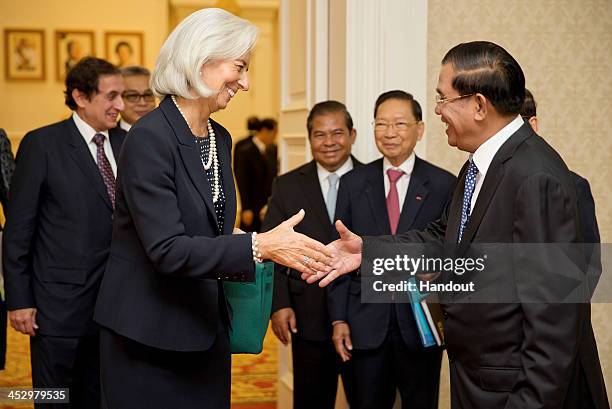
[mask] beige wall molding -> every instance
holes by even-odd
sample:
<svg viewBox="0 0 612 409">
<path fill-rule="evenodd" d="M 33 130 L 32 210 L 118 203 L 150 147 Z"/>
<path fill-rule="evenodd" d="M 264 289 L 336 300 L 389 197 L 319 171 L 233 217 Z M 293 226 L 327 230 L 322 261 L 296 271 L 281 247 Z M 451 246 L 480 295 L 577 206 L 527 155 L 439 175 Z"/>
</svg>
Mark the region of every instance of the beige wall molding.
<svg viewBox="0 0 612 409">
<path fill-rule="evenodd" d="M 346 104 L 353 117 L 358 135 L 353 151 L 360 160 L 368 162 L 381 156 L 374 143 L 372 126 L 374 102 L 379 94 L 392 89 L 400 89 L 410 93 L 421 103 L 426 118 L 427 72 L 427 0 L 390 0 L 380 1 L 358 0 L 346 0 L 347 27 L 346 44 Z M 427 137 L 417 144 L 416 151 L 421 157 L 425 157 Z"/>
</svg>

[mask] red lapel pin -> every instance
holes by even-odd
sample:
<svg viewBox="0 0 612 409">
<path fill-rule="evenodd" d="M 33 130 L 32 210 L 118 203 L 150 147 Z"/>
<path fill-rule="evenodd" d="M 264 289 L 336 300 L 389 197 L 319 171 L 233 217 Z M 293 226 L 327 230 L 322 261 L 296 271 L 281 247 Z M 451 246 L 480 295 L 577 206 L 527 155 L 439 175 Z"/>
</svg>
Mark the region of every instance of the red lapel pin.
<svg viewBox="0 0 612 409">
<path fill-rule="evenodd" d="M 421 201 L 422 199 L 422 197 L 418 195 L 417 194 L 416 199 L 417 201 Z"/>
</svg>

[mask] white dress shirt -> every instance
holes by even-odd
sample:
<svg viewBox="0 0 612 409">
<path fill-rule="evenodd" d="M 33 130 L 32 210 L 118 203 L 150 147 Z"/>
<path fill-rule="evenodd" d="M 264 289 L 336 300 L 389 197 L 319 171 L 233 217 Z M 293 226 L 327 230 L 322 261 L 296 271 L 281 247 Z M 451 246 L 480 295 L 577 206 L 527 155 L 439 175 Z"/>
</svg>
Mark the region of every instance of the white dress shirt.
<svg viewBox="0 0 612 409">
<path fill-rule="evenodd" d="M 478 168 L 478 172 L 476 178 L 476 183 L 472 197 L 470 212 L 472 212 L 487 172 L 490 165 L 494 157 L 503 144 L 525 123 L 519 114 L 517 117 L 498 132 L 482 144 L 470 157 L 474 162 Z"/>
<path fill-rule="evenodd" d="M 126 130 L 124 131 L 129 132 L 132 126 L 132 125 L 126 122 L 125 120 L 121 119 L 119 122 L 119 124 L 120 128 Z"/>
<path fill-rule="evenodd" d="M 405 173 L 396 181 L 396 187 L 398 192 L 400 215 L 404 203 L 406 194 L 409 186 L 411 174 L 414 168 L 415 160 L 415 153 L 413 152 L 399 167 L 394 167 L 386 157 L 383 158 L 383 176 L 385 192 L 385 198 L 388 196 L 390 188 L 390 182 L 387 173 L 388 169 L 400 170 Z"/>
<path fill-rule="evenodd" d="M 331 172 L 328 171 L 322 166 L 317 162 L 317 172 L 322 193 L 324 200 L 326 197 L 329 190 L 329 183 L 328 178 Z M 338 176 L 338 180 L 336 183 L 336 187 L 338 190 L 339 186 L 340 177 L 347 173 L 353 169 L 353 162 L 350 156 L 341 167 L 334 172 Z"/>
<path fill-rule="evenodd" d="M 117 167 L 116 163 L 110 142 L 108 130 L 97 132 L 91 126 L 78 116 L 77 112 L 73 112 L 72 118 L 85 141 L 93 158 L 95 163 L 97 164 L 97 146 L 93 141 L 94 136 L 98 133 L 105 135 L 103 147 L 107 158 L 111 166 L 115 178 L 117 174 Z"/>
<path fill-rule="evenodd" d="M 252 139 L 253 142 L 258 149 L 262 155 L 265 155 L 266 150 L 266 146 L 264 142 L 259 139 L 255 136 Z"/>
</svg>

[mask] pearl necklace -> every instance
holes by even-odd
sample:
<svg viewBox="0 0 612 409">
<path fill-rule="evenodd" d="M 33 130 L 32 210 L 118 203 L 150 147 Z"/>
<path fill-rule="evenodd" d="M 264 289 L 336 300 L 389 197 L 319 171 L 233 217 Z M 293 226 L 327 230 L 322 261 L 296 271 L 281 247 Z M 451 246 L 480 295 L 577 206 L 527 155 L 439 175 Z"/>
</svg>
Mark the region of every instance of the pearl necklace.
<svg viewBox="0 0 612 409">
<path fill-rule="evenodd" d="M 208 158 L 206 163 L 200 154 L 200 158 L 203 166 L 206 171 L 210 170 L 211 166 L 213 167 L 213 204 L 218 201 L 220 194 L 219 171 L 215 133 L 209 118 L 207 121 L 207 127 L 210 144 Z M 178 104 L 175 96 L 173 95 L 170 97 L 188 126 L 192 134 L 198 138 L 205 137 L 203 136 L 197 136 L 189 124 L 185 115 Z"/>
</svg>

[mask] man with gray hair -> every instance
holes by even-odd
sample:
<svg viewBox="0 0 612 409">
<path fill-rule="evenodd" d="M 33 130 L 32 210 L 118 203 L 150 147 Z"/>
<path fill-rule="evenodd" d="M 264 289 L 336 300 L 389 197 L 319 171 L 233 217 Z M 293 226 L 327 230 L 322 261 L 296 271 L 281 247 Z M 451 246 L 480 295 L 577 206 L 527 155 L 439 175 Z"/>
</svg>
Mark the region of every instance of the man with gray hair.
<svg viewBox="0 0 612 409">
<path fill-rule="evenodd" d="M 121 119 L 119 122 L 119 126 L 126 131 L 130 130 L 131 126 L 143 116 L 155 108 L 155 97 L 150 87 L 150 73 L 148 69 L 140 66 L 131 66 L 121 69 L 125 90 L 122 95 L 125 107 L 121 114 Z"/>
</svg>

